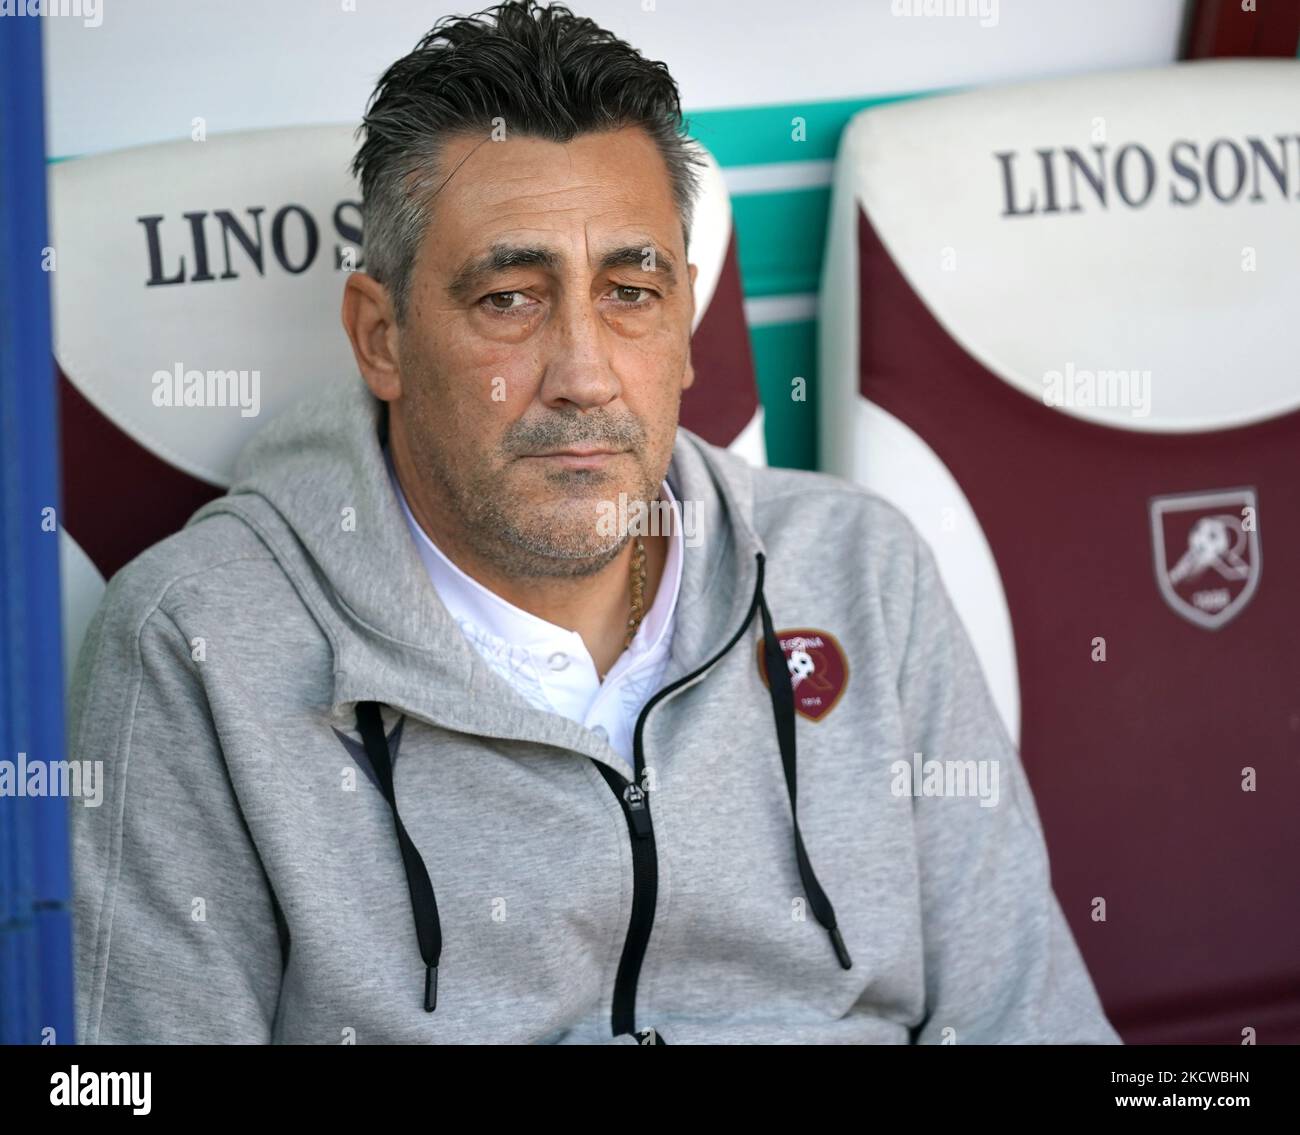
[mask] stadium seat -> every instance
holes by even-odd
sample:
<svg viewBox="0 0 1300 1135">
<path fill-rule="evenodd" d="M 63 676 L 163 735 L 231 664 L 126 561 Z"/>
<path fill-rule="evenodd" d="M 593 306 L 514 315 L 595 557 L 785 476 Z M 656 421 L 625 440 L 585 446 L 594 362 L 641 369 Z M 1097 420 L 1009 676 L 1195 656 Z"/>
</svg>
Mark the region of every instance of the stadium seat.
<svg viewBox="0 0 1300 1135">
<path fill-rule="evenodd" d="M 1008 735 L 1019 744 L 1046 833 L 1055 889 L 1114 1024 L 1128 1043 L 1300 1043 L 1300 380 L 1294 344 L 1300 303 L 1300 61 L 1205 61 L 953 94 L 862 111 L 846 130 L 837 159 L 821 303 L 820 439 L 823 467 L 867 485 L 903 510 L 934 549 L 942 576 L 975 646 Z"/>
</svg>

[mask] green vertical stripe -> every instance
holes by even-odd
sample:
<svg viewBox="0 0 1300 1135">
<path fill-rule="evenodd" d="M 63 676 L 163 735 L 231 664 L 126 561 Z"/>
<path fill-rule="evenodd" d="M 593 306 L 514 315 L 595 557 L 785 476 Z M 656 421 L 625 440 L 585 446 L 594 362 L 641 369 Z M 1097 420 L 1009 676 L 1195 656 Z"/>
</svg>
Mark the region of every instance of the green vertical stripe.
<svg viewBox="0 0 1300 1135">
<path fill-rule="evenodd" d="M 830 200 L 830 187 L 735 196 L 732 204 L 743 289 L 746 296 L 757 297 L 818 291 L 825 244 Z"/>
<path fill-rule="evenodd" d="M 814 470 L 817 466 L 816 351 L 817 329 L 816 321 L 808 320 L 795 323 L 773 324 L 751 328 L 750 334 L 754 352 L 760 396 L 765 416 L 765 436 L 769 465 Z M 795 377 L 803 377 L 805 400 L 797 401 L 792 397 Z"/>
</svg>

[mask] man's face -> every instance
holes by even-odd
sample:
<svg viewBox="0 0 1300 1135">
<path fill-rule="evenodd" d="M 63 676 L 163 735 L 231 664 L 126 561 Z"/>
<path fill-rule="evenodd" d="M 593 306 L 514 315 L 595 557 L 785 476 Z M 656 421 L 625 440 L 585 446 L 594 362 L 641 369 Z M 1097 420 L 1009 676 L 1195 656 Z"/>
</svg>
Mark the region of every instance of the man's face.
<svg viewBox="0 0 1300 1135">
<path fill-rule="evenodd" d="M 629 502 L 655 499 L 671 457 L 682 393 L 694 379 L 689 356 L 695 269 L 688 265 L 666 165 L 648 134 L 632 128 L 578 137 L 566 145 L 521 136 L 506 140 L 456 139 L 442 152 L 439 180 L 451 176 L 432 200 L 430 218 L 414 267 L 406 319 L 399 336 L 401 398 L 391 408 L 421 483 L 430 486 L 437 521 L 500 570 L 513 576 L 578 575 L 596 571 L 617 555 L 626 538 L 597 523 L 625 492 Z"/>
</svg>

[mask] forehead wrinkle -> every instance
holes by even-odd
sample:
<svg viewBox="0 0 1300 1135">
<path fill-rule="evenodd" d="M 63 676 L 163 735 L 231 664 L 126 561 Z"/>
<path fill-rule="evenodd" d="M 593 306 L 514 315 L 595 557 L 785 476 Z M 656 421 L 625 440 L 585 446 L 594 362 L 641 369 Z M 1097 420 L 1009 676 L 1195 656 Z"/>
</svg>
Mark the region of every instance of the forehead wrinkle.
<svg viewBox="0 0 1300 1135">
<path fill-rule="evenodd" d="M 598 195 L 604 187 L 601 183 L 589 181 L 571 182 L 561 186 L 536 187 L 534 174 L 521 173 L 517 174 L 504 174 L 496 180 L 500 193 L 490 195 L 493 199 L 490 207 L 497 209 L 508 209 L 514 207 L 526 212 L 538 206 L 532 203 L 543 203 L 553 198 L 577 194 Z M 557 212 L 574 211 L 582 206 L 576 203 L 561 207 L 551 210 Z M 511 191 L 514 185 L 524 185 L 524 190 L 519 192 Z"/>
</svg>

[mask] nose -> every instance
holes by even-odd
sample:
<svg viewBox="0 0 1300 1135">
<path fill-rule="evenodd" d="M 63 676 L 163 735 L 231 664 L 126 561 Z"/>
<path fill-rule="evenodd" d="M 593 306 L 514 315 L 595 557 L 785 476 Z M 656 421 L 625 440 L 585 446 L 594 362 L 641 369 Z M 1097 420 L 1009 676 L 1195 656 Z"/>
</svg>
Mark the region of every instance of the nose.
<svg viewBox="0 0 1300 1135">
<path fill-rule="evenodd" d="M 547 331 L 541 398 L 546 405 L 560 410 L 570 406 L 583 410 L 606 405 L 621 394 L 621 383 L 614 370 L 612 333 L 604 324 L 592 298 L 586 295 L 569 293 L 553 312 Z"/>
</svg>

